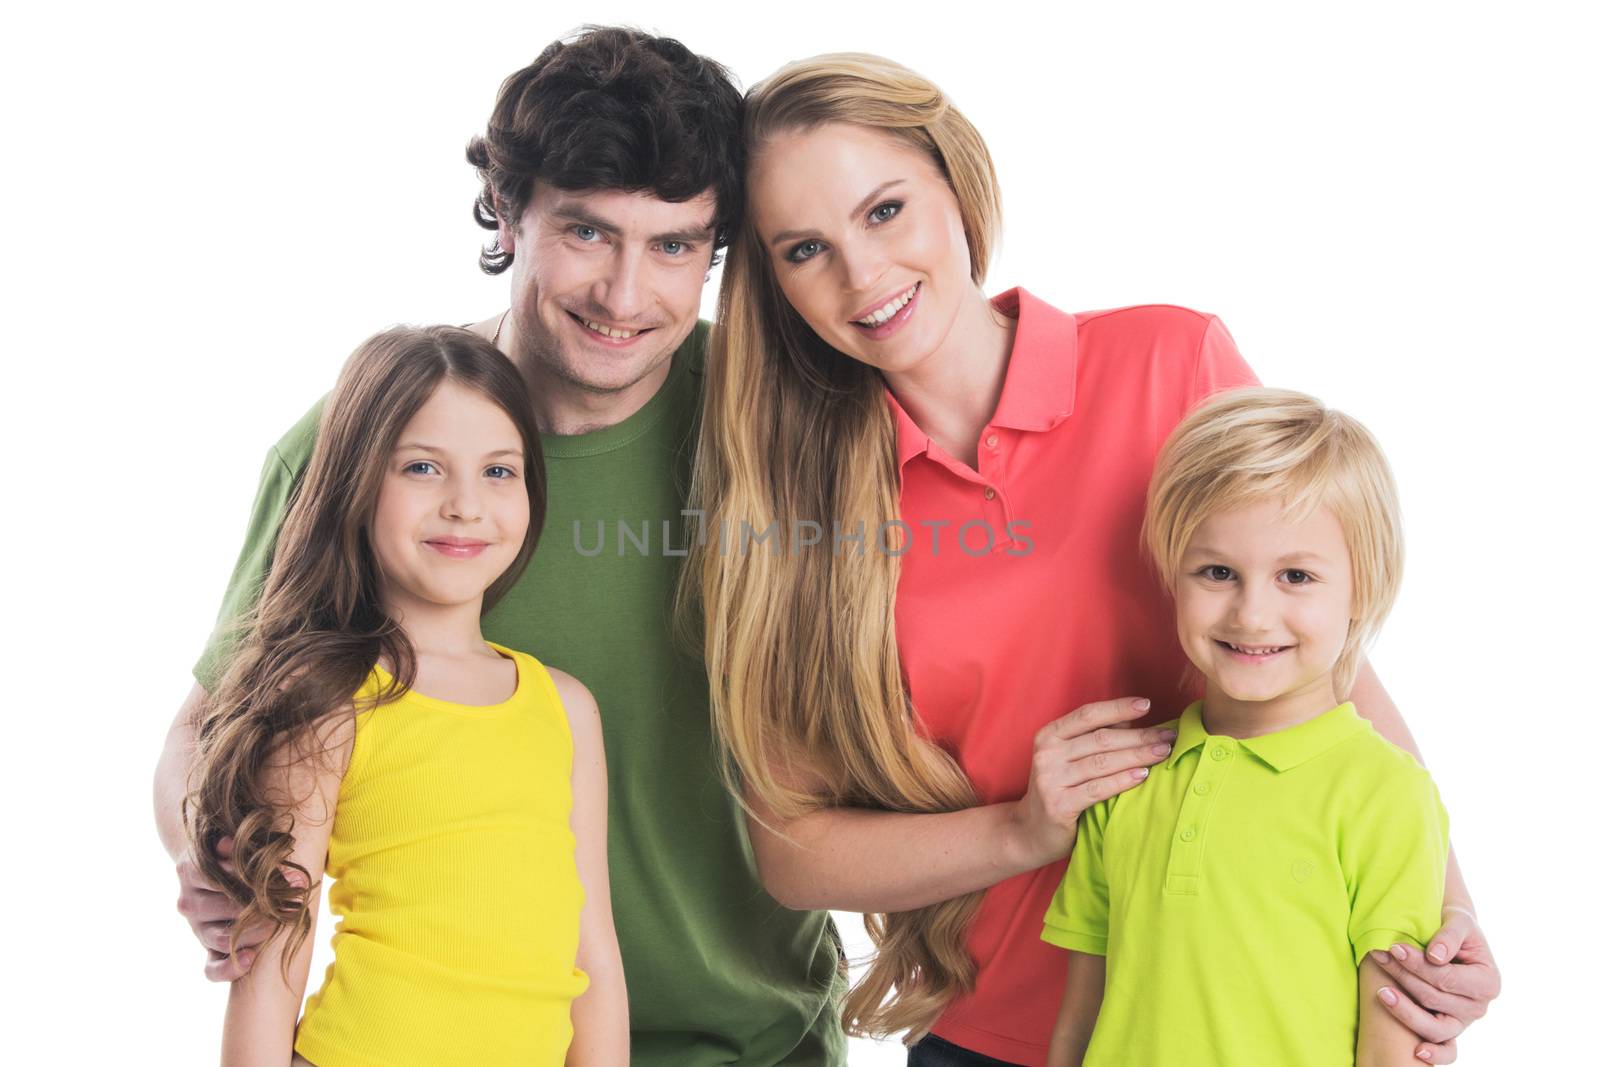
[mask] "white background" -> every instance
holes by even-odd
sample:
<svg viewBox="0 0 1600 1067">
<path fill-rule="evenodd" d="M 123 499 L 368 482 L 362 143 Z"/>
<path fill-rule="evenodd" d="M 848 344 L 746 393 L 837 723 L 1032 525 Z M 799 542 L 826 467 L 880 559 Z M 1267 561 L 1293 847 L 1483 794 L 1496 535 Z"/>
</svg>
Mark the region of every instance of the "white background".
<svg viewBox="0 0 1600 1067">
<path fill-rule="evenodd" d="M 1591 1045 L 1591 921 L 1594 614 L 1593 456 L 1596 262 L 1595 31 L 1577 4 L 1057 4 L 1043 17 L 1016 5 L 522 3 L 430 8 L 280 4 L 237 15 L 231 5 L 55 5 L 47 23 L 9 14 L 4 48 L 5 387 L 5 568 L 7 896 L 8 1061 L 204 1063 L 214 1059 L 224 991 L 201 980 L 200 951 L 171 907 L 177 888 L 149 817 L 149 774 L 224 587 L 265 448 L 321 393 L 356 342 L 390 322 L 470 322 L 502 309 L 505 282 L 480 275 L 464 144 L 487 117 L 500 80 L 581 21 L 640 23 L 725 62 L 747 86 L 789 59 L 839 49 L 878 50 L 934 77 L 985 133 L 1000 169 L 1008 224 L 990 290 L 1021 284 L 1066 309 L 1171 301 L 1222 314 L 1263 380 L 1313 391 L 1369 423 L 1384 443 L 1400 478 L 1411 549 L 1405 590 L 1373 660 L 1418 736 L 1453 816 L 1455 843 L 1506 979 L 1506 993 L 1463 1043 L 1462 1064 L 1526 1063 Z M 898 1063 L 898 1050 L 861 1043 L 853 1063 Z"/>
</svg>

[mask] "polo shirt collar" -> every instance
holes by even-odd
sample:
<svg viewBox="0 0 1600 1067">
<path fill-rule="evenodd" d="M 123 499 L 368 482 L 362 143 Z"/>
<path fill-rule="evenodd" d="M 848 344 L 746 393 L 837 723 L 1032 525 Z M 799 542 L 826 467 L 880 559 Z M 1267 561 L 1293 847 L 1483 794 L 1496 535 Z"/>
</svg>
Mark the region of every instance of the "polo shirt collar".
<svg viewBox="0 0 1600 1067">
<path fill-rule="evenodd" d="M 1286 771 L 1307 762 L 1354 735 L 1372 729 L 1371 725 L 1359 715 L 1352 703 L 1346 702 L 1310 720 L 1287 729 L 1253 738 L 1237 739 L 1237 744 L 1279 772 Z M 1201 716 L 1202 702 L 1195 702 L 1185 709 L 1177 727 L 1178 735 L 1168 761 L 1174 762 L 1186 752 L 1205 743 L 1211 735 L 1206 732 Z"/>
<path fill-rule="evenodd" d="M 998 313 L 1018 321 L 999 404 L 988 425 L 1030 432 L 1051 430 L 1071 414 L 1074 407 L 1078 343 L 1076 319 L 1018 287 L 992 298 L 991 305 Z M 897 462 L 901 468 L 910 459 L 928 451 L 931 441 L 889 392 L 889 402 L 896 424 Z"/>
</svg>

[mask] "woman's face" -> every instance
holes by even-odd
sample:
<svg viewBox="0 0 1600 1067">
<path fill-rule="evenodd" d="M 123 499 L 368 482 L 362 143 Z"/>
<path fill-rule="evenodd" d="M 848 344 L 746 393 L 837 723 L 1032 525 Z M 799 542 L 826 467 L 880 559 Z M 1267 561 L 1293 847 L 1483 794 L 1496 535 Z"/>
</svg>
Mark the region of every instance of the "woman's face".
<svg viewBox="0 0 1600 1067">
<path fill-rule="evenodd" d="M 784 296 L 817 334 L 838 351 L 886 372 L 904 372 L 940 348 L 973 288 L 968 247 L 954 193 L 928 154 L 887 134 L 859 126 L 838 123 L 773 135 L 758 150 L 748 175 L 751 218 Z"/>
</svg>

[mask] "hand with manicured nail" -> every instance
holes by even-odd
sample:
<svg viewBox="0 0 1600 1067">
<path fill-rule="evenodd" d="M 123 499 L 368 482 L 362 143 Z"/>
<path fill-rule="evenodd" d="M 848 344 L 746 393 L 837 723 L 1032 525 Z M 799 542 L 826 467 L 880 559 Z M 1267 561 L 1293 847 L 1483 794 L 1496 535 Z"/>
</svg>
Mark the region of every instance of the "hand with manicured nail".
<svg viewBox="0 0 1600 1067">
<path fill-rule="evenodd" d="M 1428 944 L 1426 955 L 1404 945 L 1396 945 L 1388 952 L 1373 952 L 1373 958 L 1396 985 L 1388 988 L 1393 997 L 1379 996 L 1386 1009 L 1421 1039 L 1415 1055 L 1422 1063 L 1445 1064 L 1456 1062 L 1456 1036 L 1485 1014 L 1489 1004 L 1501 991 L 1501 975 L 1475 918 L 1467 909 L 1452 906 L 1444 909 L 1442 925 Z"/>
<path fill-rule="evenodd" d="M 1085 705 L 1046 725 L 1036 734 L 1027 793 L 1016 806 L 1012 824 L 1019 852 L 1029 867 L 1036 867 L 1068 856 L 1075 841 L 1078 815 L 1095 803 L 1135 787 L 1148 776 L 1148 768 L 1167 757 L 1177 733 L 1171 729 L 1155 728 L 1133 729 L 1125 725 L 1149 712 L 1150 701 L 1131 697 Z"/>
</svg>

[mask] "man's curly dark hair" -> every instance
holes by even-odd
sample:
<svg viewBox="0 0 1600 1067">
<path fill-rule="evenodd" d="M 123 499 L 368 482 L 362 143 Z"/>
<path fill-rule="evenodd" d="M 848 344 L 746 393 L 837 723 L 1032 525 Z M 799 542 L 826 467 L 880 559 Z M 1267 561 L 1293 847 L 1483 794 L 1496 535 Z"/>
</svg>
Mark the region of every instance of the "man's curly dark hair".
<svg viewBox="0 0 1600 1067">
<path fill-rule="evenodd" d="M 503 219 L 514 226 L 521 218 L 538 179 L 565 190 L 611 189 L 648 192 L 669 202 L 685 202 L 709 190 L 715 194 L 714 251 L 724 248 L 743 208 L 742 96 L 724 67 L 690 51 L 678 41 L 627 28 L 589 26 L 549 46 L 533 63 L 504 80 L 485 134 L 471 139 L 466 154 L 484 184 L 472 208 L 478 225 L 494 231 Z M 513 254 L 502 249 L 497 238 L 480 253 L 479 264 L 487 274 L 500 274 L 512 264 Z"/>
</svg>

